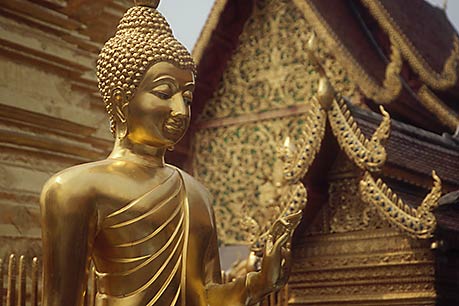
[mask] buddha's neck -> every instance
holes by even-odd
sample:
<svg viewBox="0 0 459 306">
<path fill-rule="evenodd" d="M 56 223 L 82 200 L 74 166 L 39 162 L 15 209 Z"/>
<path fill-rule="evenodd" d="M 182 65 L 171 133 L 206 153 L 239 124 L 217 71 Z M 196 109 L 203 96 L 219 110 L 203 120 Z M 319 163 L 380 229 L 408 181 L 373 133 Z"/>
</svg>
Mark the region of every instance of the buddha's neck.
<svg viewBox="0 0 459 306">
<path fill-rule="evenodd" d="M 164 157 L 166 149 L 167 148 L 155 147 L 142 144 L 138 144 L 133 142 L 127 137 L 121 140 L 117 138 L 112 152 L 108 157 L 112 159 L 116 159 L 133 162 L 139 164 L 150 167 L 164 167 L 165 165 Z"/>
</svg>

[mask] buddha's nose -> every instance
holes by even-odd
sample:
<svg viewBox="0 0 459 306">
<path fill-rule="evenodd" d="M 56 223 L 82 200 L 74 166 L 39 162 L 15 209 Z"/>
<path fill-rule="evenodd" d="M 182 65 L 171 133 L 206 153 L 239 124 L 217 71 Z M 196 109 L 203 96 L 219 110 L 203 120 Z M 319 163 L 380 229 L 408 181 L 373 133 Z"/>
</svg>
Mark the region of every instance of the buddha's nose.
<svg viewBox="0 0 459 306">
<path fill-rule="evenodd" d="M 172 111 L 173 114 L 178 115 L 189 116 L 189 108 L 184 99 L 181 93 L 177 93 L 177 94 L 173 96 L 171 105 Z"/>
</svg>

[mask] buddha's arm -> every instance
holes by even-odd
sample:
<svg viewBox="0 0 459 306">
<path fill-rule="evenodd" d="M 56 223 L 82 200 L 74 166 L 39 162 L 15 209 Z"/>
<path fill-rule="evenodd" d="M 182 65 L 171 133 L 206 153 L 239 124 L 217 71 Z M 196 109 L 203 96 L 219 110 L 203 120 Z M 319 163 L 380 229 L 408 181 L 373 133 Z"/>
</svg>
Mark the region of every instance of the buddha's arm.
<svg viewBox="0 0 459 306">
<path fill-rule="evenodd" d="M 97 219 L 97 215 L 93 205 L 87 205 L 86 196 L 79 195 L 75 190 L 79 190 L 77 185 L 53 179 L 45 185 L 40 201 L 41 211 L 43 250 L 43 297 L 42 306 L 78 306 L 83 305 L 84 295 L 87 283 L 89 260 L 95 233 Z"/>
</svg>

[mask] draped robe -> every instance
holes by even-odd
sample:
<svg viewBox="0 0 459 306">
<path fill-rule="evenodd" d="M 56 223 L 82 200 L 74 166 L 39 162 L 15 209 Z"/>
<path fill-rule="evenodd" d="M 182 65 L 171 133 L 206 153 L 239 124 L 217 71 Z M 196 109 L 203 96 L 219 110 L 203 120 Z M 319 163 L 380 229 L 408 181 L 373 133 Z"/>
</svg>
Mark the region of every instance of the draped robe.
<svg viewBox="0 0 459 306">
<path fill-rule="evenodd" d="M 155 305 L 174 306 L 185 305 L 186 301 L 187 250 L 190 227 L 189 204 L 184 179 L 179 171 L 175 170 L 165 181 L 159 184 L 143 195 L 105 216 L 100 223 L 100 229 L 97 235 L 93 254 L 98 282 L 98 293 L 96 299 L 96 306 L 110 306 L 127 305 L 150 306 Z"/>
</svg>

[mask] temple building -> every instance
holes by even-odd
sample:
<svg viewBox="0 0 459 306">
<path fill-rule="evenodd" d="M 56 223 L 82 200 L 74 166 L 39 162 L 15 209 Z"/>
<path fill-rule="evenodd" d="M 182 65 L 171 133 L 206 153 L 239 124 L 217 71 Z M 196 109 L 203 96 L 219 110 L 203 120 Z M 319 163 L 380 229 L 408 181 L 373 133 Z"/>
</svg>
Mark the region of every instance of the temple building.
<svg viewBox="0 0 459 306">
<path fill-rule="evenodd" d="M 275 196 L 268 191 L 275 185 L 276 149 L 286 136 L 296 137 L 311 127 L 313 102 L 318 89 L 321 69 L 338 95 L 345 97 L 355 123 L 349 122 L 348 128 L 330 119 L 326 126 L 320 151 L 304 180 L 309 196 L 301 227 L 296 234 L 293 249 L 295 261 L 289 284 L 289 305 L 454 305 L 458 303 L 458 276 L 457 243 L 446 240 L 436 231 L 413 230 L 401 214 L 389 210 L 417 211 L 432 187 L 432 169 L 441 177 L 444 193 L 457 190 L 459 183 L 459 138 L 453 136 L 459 125 L 459 89 L 457 63 L 459 59 L 459 37 L 442 10 L 420 0 L 410 2 L 386 0 L 312 1 L 301 0 L 289 1 L 221 1 L 216 3 L 194 51 L 194 55 L 199 64 L 197 86 L 193 108 L 194 135 L 189 137 L 190 154 L 186 159 L 194 175 L 204 183 L 215 197 L 214 204 L 220 227 L 219 236 L 224 244 L 245 244 L 248 239 L 240 224 L 242 208 L 249 203 L 249 213 L 261 223 Z M 338 127 L 358 132 L 356 126 L 369 140 L 382 119 L 379 108 L 382 104 L 391 117 L 391 132 L 386 144 L 387 160 L 382 169 L 373 175 L 384 182 L 382 197 L 394 196 L 385 209 L 367 201 L 361 187 L 362 175 L 358 154 L 353 154 Z M 449 223 L 438 217 L 438 227 L 444 230 L 446 222 L 453 228 L 452 208 L 446 208 Z"/>
<path fill-rule="evenodd" d="M 198 73 L 192 108 L 193 117 L 189 133 L 168 157 L 169 162 L 186 170 L 203 183 L 212 194 L 221 245 L 235 245 L 248 249 L 256 235 L 243 221 L 246 216 L 259 225 L 272 221 L 282 185 L 279 178 L 278 150 L 288 136 L 296 148 L 306 148 L 311 165 L 302 181 L 308 190 L 308 202 L 292 245 L 294 261 L 288 287 L 280 298 L 272 297 L 266 305 L 459 305 L 459 221 L 458 216 L 459 164 L 459 37 L 443 11 L 422 0 L 217 0 L 193 51 Z M 95 75 L 95 61 L 104 42 L 112 35 L 121 16 L 132 3 L 127 0 L 6 0 L 0 10 L 0 306 L 26 298 L 37 305 L 35 290 L 41 255 L 39 196 L 43 185 L 52 174 L 70 166 L 104 158 L 111 149 L 112 139 Z M 325 82 L 333 90 L 325 104 L 318 96 Z M 12 276 L 32 280 L 32 286 L 22 287 L 23 282 L 12 281 Z M 88 306 L 95 301 L 88 295 Z"/>
</svg>

